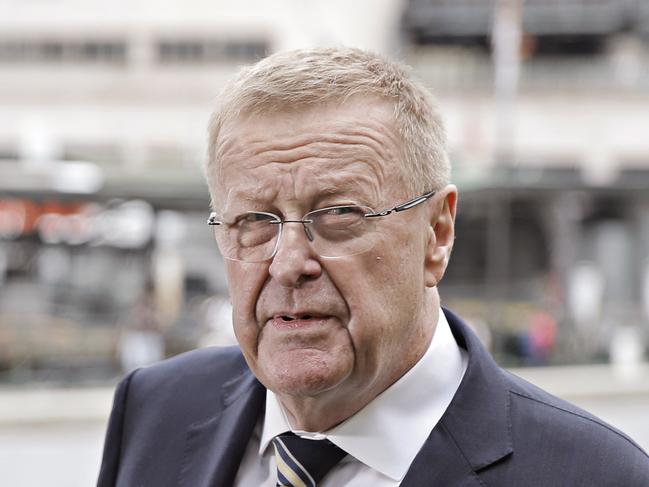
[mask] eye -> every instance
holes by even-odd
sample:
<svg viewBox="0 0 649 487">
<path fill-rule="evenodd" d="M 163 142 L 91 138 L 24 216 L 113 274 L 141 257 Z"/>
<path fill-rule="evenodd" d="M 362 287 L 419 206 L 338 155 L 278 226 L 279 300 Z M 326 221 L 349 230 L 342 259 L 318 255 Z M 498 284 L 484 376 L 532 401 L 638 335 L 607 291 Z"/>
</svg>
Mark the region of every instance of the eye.
<svg viewBox="0 0 649 487">
<path fill-rule="evenodd" d="M 253 224 L 276 222 L 280 221 L 276 215 L 266 213 L 256 212 L 248 212 L 236 216 L 231 224 L 233 226 L 245 226 Z"/>
<path fill-rule="evenodd" d="M 270 214 L 250 212 L 245 214 L 241 217 L 240 221 L 243 220 L 248 223 L 275 221 L 279 219 L 275 216 Z"/>
<path fill-rule="evenodd" d="M 318 211 L 320 215 L 335 216 L 341 216 L 353 214 L 361 214 L 361 209 L 357 206 L 334 206 L 336 207 L 325 208 Z"/>
<path fill-rule="evenodd" d="M 268 244 L 273 242 L 279 231 L 279 225 L 274 225 L 271 223 L 280 221 L 276 215 L 257 212 L 249 212 L 239 216 L 231 228 L 232 233 L 236 240 L 238 247 L 242 249 L 250 249 Z"/>
<path fill-rule="evenodd" d="M 318 225 L 325 226 L 329 229 L 334 230 L 340 228 L 348 228 L 349 226 L 362 221 L 364 216 L 367 212 L 364 207 L 349 205 L 345 206 L 339 206 L 324 208 L 310 213 L 310 217 L 317 222 Z"/>
</svg>

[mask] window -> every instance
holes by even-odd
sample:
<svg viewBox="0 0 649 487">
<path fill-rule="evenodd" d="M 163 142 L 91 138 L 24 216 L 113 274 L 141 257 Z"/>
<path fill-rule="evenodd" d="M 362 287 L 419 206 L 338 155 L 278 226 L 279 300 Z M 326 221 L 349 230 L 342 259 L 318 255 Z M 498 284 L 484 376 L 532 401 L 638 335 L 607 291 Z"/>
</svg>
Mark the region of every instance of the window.
<svg viewBox="0 0 649 487">
<path fill-rule="evenodd" d="M 219 39 L 200 39 L 167 39 L 158 41 L 156 50 L 158 61 L 163 64 L 183 64 L 235 62 L 248 62 L 257 60 L 268 54 L 268 46 L 265 41 L 257 40 L 242 41 Z"/>
<path fill-rule="evenodd" d="M 18 39 L 10 40 L 0 40 L 0 63 L 40 63 L 44 62 L 53 63 L 86 63 L 109 64 L 124 64 L 127 59 L 127 46 L 125 41 L 117 40 L 58 40 L 52 39 L 30 40 L 22 40 Z"/>
</svg>

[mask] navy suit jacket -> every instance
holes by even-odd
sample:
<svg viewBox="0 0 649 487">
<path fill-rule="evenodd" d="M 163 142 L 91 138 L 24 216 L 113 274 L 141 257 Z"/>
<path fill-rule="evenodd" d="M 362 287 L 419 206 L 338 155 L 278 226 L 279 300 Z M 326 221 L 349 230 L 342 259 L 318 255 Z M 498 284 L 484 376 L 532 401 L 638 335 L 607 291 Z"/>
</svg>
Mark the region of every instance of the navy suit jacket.
<svg viewBox="0 0 649 487">
<path fill-rule="evenodd" d="M 468 367 L 460 387 L 447 410 L 416 457 L 401 485 L 409 487 L 421 486 L 452 487 L 460 486 L 565 487 L 649 487 L 649 457 L 627 436 L 588 413 L 551 395 L 498 367 L 473 333 L 456 315 L 444 310 L 456 340 L 468 353 Z M 253 376 L 237 347 L 196 350 L 131 373 L 118 386 L 109 423 L 98 486 L 141 487 L 185 486 L 190 487 L 231 487 L 253 429 L 264 410 L 265 389 Z"/>
</svg>

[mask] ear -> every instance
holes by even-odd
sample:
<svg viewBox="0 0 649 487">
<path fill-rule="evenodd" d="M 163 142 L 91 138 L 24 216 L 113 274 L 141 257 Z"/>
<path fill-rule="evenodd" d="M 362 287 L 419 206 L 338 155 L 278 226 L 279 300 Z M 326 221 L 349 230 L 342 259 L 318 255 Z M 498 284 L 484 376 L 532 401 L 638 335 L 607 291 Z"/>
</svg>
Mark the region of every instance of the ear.
<svg viewBox="0 0 649 487">
<path fill-rule="evenodd" d="M 449 261 L 455 237 L 454 226 L 458 193 L 457 188 L 453 185 L 447 185 L 434 196 L 436 203 L 433 208 L 430 215 L 430 225 L 426 251 L 425 264 L 425 283 L 427 287 L 435 287 L 443 277 Z"/>
</svg>

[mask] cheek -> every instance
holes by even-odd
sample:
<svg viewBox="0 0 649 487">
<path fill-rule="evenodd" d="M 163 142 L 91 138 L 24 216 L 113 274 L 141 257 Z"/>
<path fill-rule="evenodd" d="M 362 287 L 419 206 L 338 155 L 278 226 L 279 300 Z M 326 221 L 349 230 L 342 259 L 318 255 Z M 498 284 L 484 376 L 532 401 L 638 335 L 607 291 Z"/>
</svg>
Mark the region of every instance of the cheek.
<svg viewBox="0 0 649 487">
<path fill-rule="evenodd" d="M 228 261 L 225 266 L 227 277 L 229 291 L 235 316 L 245 317 L 247 319 L 254 318 L 255 303 L 268 273 L 268 266 L 263 264 L 244 264 L 238 262 Z"/>
<path fill-rule="evenodd" d="M 226 270 L 230 295 L 233 311 L 233 324 L 236 337 L 244 350 L 249 351 L 252 347 L 256 348 L 256 343 L 260 328 L 255 315 L 256 302 L 267 273 L 267 266 L 260 264 L 245 264 L 230 261 L 226 262 Z"/>
<path fill-rule="evenodd" d="M 392 347 L 400 330 L 410 324 L 420 308 L 423 298 L 423 264 L 419 265 L 408 247 L 404 246 L 401 252 L 386 251 L 382 252 L 376 250 L 363 259 L 363 264 L 355 274 L 358 278 L 345 280 L 345 295 L 349 296 L 348 302 L 352 318 L 350 325 L 350 332 L 355 342 L 371 343 L 370 349 L 384 349 Z"/>
<path fill-rule="evenodd" d="M 371 361 L 383 344 L 384 337 L 395 317 L 395 312 L 399 307 L 397 303 L 394 277 L 394 262 L 390 262 L 390 257 L 374 251 L 362 256 L 356 263 L 352 272 L 346 271 L 342 277 L 336 280 L 339 284 L 340 293 L 345 297 L 350 313 L 350 321 L 348 325 L 348 330 L 358 356 Z"/>
</svg>

